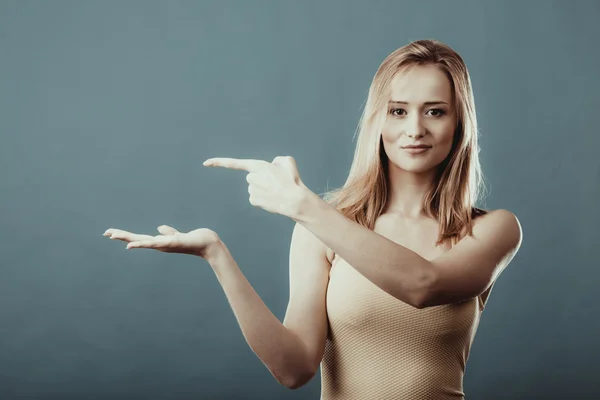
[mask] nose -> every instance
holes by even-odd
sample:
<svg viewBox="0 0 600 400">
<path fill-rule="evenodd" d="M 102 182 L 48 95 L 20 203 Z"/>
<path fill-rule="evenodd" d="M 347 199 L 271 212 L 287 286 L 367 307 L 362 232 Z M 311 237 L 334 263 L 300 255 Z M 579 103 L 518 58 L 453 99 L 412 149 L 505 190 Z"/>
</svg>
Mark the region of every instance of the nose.
<svg viewBox="0 0 600 400">
<path fill-rule="evenodd" d="M 414 116 L 409 116 L 406 120 L 405 129 L 405 133 L 407 137 L 417 139 L 422 138 L 425 134 L 425 129 L 422 123 L 421 124 L 421 119 L 417 112 L 412 115 Z"/>
</svg>

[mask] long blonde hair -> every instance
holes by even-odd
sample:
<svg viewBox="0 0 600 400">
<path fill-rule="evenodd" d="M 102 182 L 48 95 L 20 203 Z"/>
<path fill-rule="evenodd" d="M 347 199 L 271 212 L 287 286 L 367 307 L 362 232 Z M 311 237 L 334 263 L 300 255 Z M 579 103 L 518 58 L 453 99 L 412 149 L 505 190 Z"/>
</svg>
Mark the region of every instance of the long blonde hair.
<svg viewBox="0 0 600 400">
<path fill-rule="evenodd" d="M 436 246 L 448 240 L 454 245 L 467 233 L 472 236 L 473 219 L 486 212 L 474 207 L 484 188 L 483 177 L 479 160 L 478 133 L 474 100 L 469 73 L 463 60 L 452 48 L 436 40 L 417 40 L 392 52 L 381 64 L 372 81 L 365 106 L 357 129 L 358 139 L 352 164 L 345 184 L 340 188 L 323 193 L 324 200 L 350 219 L 372 230 L 378 217 L 382 214 L 388 194 L 387 181 L 387 157 L 382 147 L 381 132 L 386 118 L 392 78 L 403 68 L 421 65 L 434 65 L 444 72 L 450 81 L 453 93 L 457 123 L 453 144 L 449 155 L 439 166 L 434 183 L 425 196 L 423 207 L 425 214 L 437 220 L 441 226 Z"/>
</svg>

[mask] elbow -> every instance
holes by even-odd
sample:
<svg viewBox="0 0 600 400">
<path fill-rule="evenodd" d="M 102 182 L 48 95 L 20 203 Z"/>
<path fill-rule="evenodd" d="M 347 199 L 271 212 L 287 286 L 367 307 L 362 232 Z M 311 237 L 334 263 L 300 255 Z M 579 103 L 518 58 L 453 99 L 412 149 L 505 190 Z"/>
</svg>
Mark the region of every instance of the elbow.
<svg viewBox="0 0 600 400">
<path fill-rule="evenodd" d="M 287 382 L 281 384 L 287 388 L 287 389 L 294 390 L 298 389 L 305 385 L 308 381 L 309 380 L 304 381 L 295 379 L 297 380 L 291 380 Z"/>
<path fill-rule="evenodd" d="M 428 298 L 421 298 L 417 301 L 413 302 L 412 306 L 417 309 L 423 309 L 434 306 L 436 305 Z"/>
<path fill-rule="evenodd" d="M 416 308 L 417 309 L 423 309 L 440 305 L 445 303 L 440 303 L 434 296 L 432 292 L 426 293 L 428 292 L 424 292 L 416 301 L 413 302 L 412 306 Z"/>
<path fill-rule="evenodd" d="M 316 374 L 317 370 L 308 370 L 302 373 L 297 374 L 290 379 L 285 386 L 289 389 L 295 390 L 307 384 Z"/>
<path fill-rule="evenodd" d="M 435 298 L 434 291 L 432 286 L 426 286 L 421 289 L 414 294 L 414 299 L 411 305 L 417 309 L 423 309 L 434 306 L 438 305 Z"/>
<path fill-rule="evenodd" d="M 413 307 L 417 309 L 423 309 L 429 307 L 428 302 L 424 297 L 420 296 L 419 297 L 415 296 L 415 299 L 409 304 Z"/>
<path fill-rule="evenodd" d="M 417 309 L 422 309 L 438 305 L 435 298 L 437 277 L 433 266 L 430 262 L 430 268 L 425 269 L 427 272 L 422 275 L 414 290 L 411 305 Z"/>
<path fill-rule="evenodd" d="M 289 389 L 294 390 L 300 388 L 306 384 L 315 376 L 316 372 L 311 370 L 305 369 L 306 370 L 297 371 L 284 374 L 276 375 L 274 374 L 278 382 L 283 386 Z"/>
</svg>

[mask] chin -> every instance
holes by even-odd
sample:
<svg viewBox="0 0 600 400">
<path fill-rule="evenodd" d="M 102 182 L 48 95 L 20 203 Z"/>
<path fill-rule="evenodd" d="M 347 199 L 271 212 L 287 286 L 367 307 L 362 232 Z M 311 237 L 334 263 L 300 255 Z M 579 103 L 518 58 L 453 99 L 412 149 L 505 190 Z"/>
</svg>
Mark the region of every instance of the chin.
<svg viewBox="0 0 600 400">
<path fill-rule="evenodd" d="M 429 172 L 439 166 L 441 162 L 437 162 L 434 160 L 429 159 L 417 160 L 406 160 L 402 159 L 397 161 L 393 160 L 390 160 L 390 163 L 394 165 L 396 168 L 405 172 L 414 173 L 416 174 L 421 173 Z"/>
<path fill-rule="evenodd" d="M 398 166 L 398 169 L 402 170 L 404 172 L 419 174 L 428 172 L 435 168 L 437 166 L 430 166 L 429 165 L 420 167 L 414 166 Z"/>
</svg>

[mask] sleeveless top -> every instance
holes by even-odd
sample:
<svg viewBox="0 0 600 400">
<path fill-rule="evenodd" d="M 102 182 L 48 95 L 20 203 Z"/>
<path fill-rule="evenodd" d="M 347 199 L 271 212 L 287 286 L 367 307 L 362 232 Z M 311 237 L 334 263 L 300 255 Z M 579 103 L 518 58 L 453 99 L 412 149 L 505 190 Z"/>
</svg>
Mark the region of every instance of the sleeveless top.
<svg viewBox="0 0 600 400">
<path fill-rule="evenodd" d="M 469 353 L 485 303 L 491 291 L 491 287 L 483 294 L 463 302 L 417 309 L 391 296 L 367 279 L 336 254 L 332 262 L 326 300 L 329 328 L 325 351 L 321 364 L 321 400 L 386 399 L 429 400 L 464 399 L 463 378 Z"/>
</svg>

